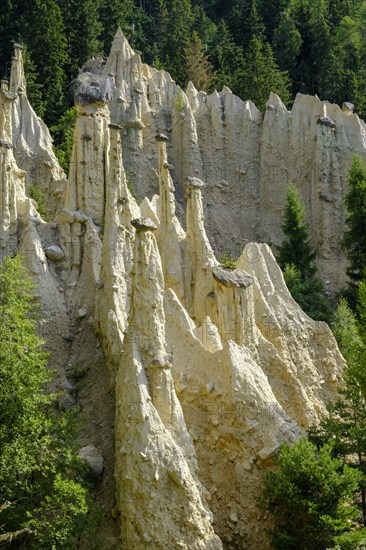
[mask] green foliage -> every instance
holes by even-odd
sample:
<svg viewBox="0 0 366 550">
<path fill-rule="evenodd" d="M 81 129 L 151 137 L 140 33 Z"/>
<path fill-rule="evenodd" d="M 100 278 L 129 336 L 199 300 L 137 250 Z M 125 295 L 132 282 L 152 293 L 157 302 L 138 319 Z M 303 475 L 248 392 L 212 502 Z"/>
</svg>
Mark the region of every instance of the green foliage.
<svg viewBox="0 0 366 550">
<path fill-rule="evenodd" d="M 359 473 L 332 456 L 332 446 L 328 444 L 319 449 L 304 437 L 291 447 L 286 446 L 282 448 L 276 461 L 274 471 L 267 472 L 264 476 L 264 495 L 261 501 L 261 507 L 273 516 L 275 524 L 270 536 L 274 549 L 283 550 L 297 549 L 302 550 L 325 550 L 343 541 L 345 533 L 349 533 L 355 523 L 358 512 L 352 501 L 361 477 Z"/>
<path fill-rule="evenodd" d="M 290 72 L 290 74 L 294 74 L 296 67 L 297 59 L 300 51 L 302 40 L 301 35 L 295 23 L 288 12 L 284 12 L 274 33 L 273 44 L 274 50 L 279 67 L 282 70 L 286 70 Z"/>
<path fill-rule="evenodd" d="M 129 191 L 134 198 L 136 198 L 136 190 L 134 184 L 131 180 L 127 179 L 126 182 L 127 187 Z"/>
<path fill-rule="evenodd" d="M 57 124 L 51 127 L 50 130 L 54 138 L 54 147 L 55 153 L 59 161 L 60 165 L 67 174 L 69 170 L 72 154 L 74 131 L 76 120 L 76 111 L 74 107 L 67 110 L 59 120 Z"/>
<path fill-rule="evenodd" d="M 345 198 L 345 202 L 347 210 L 346 224 L 347 228 L 344 235 L 343 242 L 346 255 L 349 261 L 349 266 L 346 271 L 351 280 L 350 287 L 350 292 L 353 302 L 358 283 L 366 274 L 366 233 L 365 229 L 366 225 L 366 164 L 358 155 L 354 155 L 348 176 L 348 190 Z"/>
<path fill-rule="evenodd" d="M 64 34 L 66 38 L 68 61 L 66 66 L 69 79 L 77 76 L 79 68 L 89 59 L 100 52 L 103 47 L 99 38 L 102 28 L 99 18 L 99 0 L 58 0 L 58 4 L 61 9 L 63 22 L 65 29 Z"/>
<path fill-rule="evenodd" d="M 261 37 L 254 36 L 249 43 L 248 49 L 244 57 L 243 69 L 241 75 L 241 85 L 240 94 L 245 100 L 249 99 L 253 101 L 259 110 L 264 109 L 270 93 L 273 92 L 279 95 L 285 104 L 290 100 L 289 89 L 289 82 L 287 73 L 279 70 L 275 60 L 271 46 L 268 42 L 263 41 Z"/>
<path fill-rule="evenodd" d="M 316 276 L 315 253 L 310 243 L 307 226 L 304 221 L 304 209 L 295 186 L 289 182 L 284 217 L 282 227 L 285 237 L 278 249 L 277 259 L 284 272 L 284 276 L 288 289 L 295 300 L 309 316 L 316 320 L 329 321 L 331 314 L 330 306 L 324 294 L 324 289 L 321 281 Z"/>
<path fill-rule="evenodd" d="M 177 110 L 178 111 L 182 111 L 184 108 L 184 101 L 183 94 L 179 90 L 178 92 L 176 95 L 174 105 Z"/>
<path fill-rule="evenodd" d="M 280 266 L 284 269 L 287 264 L 294 264 L 298 269 L 302 277 L 308 277 L 314 275 L 316 271 L 315 262 L 315 253 L 310 243 L 308 232 L 308 228 L 304 221 L 304 208 L 302 204 L 297 190 L 293 183 L 290 182 L 287 189 L 286 203 L 282 228 L 285 237 L 281 245 L 278 250 L 278 259 Z"/>
<path fill-rule="evenodd" d="M 181 87 L 187 84 L 187 50 L 192 42 L 193 33 L 197 32 L 207 60 L 216 74 L 215 86 L 227 85 L 244 99 L 253 99 L 262 110 L 269 90 L 278 93 L 285 102 L 291 101 L 296 93 L 317 93 L 321 98 L 336 102 L 351 101 L 362 116 L 366 116 L 366 35 L 364 31 L 366 20 L 366 4 L 361 0 L 271 0 L 137 0 L 3 0 L 0 4 L 0 74 L 8 77 L 12 52 L 12 41 L 20 41 L 27 45 L 34 66 L 26 69 L 30 79 L 29 92 L 38 113 L 46 115 L 47 123 L 55 124 L 66 109 L 66 81 L 71 79 L 88 58 L 102 50 L 108 54 L 116 29 L 120 26 L 133 48 L 140 50 L 145 61 L 170 71 Z"/>
<path fill-rule="evenodd" d="M 238 258 L 234 258 L 230 256 L 227 252 L 224 252 L 222 256 L 219 259 L 220 264 L 225 268 L 228 269 L 236 269 L 237 265 Z"/>
<path fill-rule="evenodd" d="M 214 79 L 214 73 L 213 68 L 206 55 L 199 37 L 197 33 L 194 30 L 191 41 L 185 49 L 185 66 L 186 80 L 187 82 L 191 81 L 199 92 L 200 91 L 210 92 L 211 90 Z"/>
<path fill-rule="evenodd" d="M 29 11 L 30 24 L 26 28 L 28 32 L 25 41 L 36 67 L 36 71 L 43 91 L 43 95 L 45 118 L 47 124 L 55 123 L 63 112 L 65 107 L 66 77 L 65 67 L 68 62 L 67 44 L 61 10 L 56 0 L 35 0 L 34 5 Z"/>
<path fill-rule="evenodd" d="M 37 209 L 42 218 L 46 221 L 47 221 L 47 211 L 44 197 L 41 191 L 37 186 L 33 185 L 31 185 L 29 189 L 29 197 L 37 202 Z"/>
<path fill-rule="evenodd" d="M 293 264 L 286 264 L 283 272 L 286 284 L 293 298 L 308 315 L 315 320 L 329 322 L 331 315 L 331 309 L 329 303 L 324 294 L 324 288 L 322 282 L 316 277 L 302 277 L 298 268 Z"/>
<path fill-rule="evenodd" d="M 163 65 L 172 75 L 180 86 L 186 85 L 185 64 L 185 51 L 189 44 L 192 32 L 193 20 L 192 5 L 190 0 L 171 0 L 169 7 L 163 5 L 160 13 L 161 21 L 161 26 L 159 30 L 160 38 L 160 58 Z"/>
<path fill-rule="evenodd" d="M 221 90 L 224 85 L 228 86 L 233 92 L 239 95 L 240 93 L 241 80 L 240 75 L 242 73 L 244 64 L 244 54 L 242 48 L 236 45 L 233 37 L 225 21 L 221 21 L 218 26 L 217 30 L 217 34 L 214 40 L 213 47 L 213 51 L 211 56 L 214 65 L 217 69 L 216 76 L 214 84 L 217 89 Z"/>
<path fill-rule="evenodd" d="M 45 107 L 43 99 L 43 86 L 38 81 L 38 74 L 36 71 L 36 65 L 32 60 L 28 50 L 25 46 L 23 50 L 24 67 L 24 71 L 26 80 L 27 92 L 27 96 L 33 108 L 39 117 L 43 118 L 45 114 Z"/>
<path fill-rule="evenodd" d="M 46 366 L 48 357 L 43 348 L 43 342 L 36 334 L 38 309 L 32 294 L 33 284 L 27 272 L 22 266 L 20 256 L 12 259 L 6 258 L 0 269 L 0 483 L 0 506 L 6 500 L 13 504 L 3 511 L 1 521 L 5 532 L 13 532 L 25 528 L 31 530 L 21 535 L 26 548 L 37 549 L 61 548 L 66 541 L 73 541 L 78 521 L 87 512 L 87 492 L 73 477 L 80 469 L 79 462 L 70 445 L 70 438 L 73 434 L 73 426 L 67 415 L 61 415 L 55 406 L 57 396 L 46 393 L 45 389 L 52 377 Z"/>
<path fill-rule="evenodd" d="M 362 336 L 364 332 L 364 325 L 359 323 L 345 300 L 341 299 L 335 315 L 333 329 L 334 334 L 337 339 L 340 348 L 347 362 L 347 367 L 344 377 L 344 386 L 340 392 L 340 396 L 335 402 L 328 405 L 328 412 L 321 424 L 320 428 L 311 429 L 311 436 L 318 445 L 330 440 L 333 444 L 333 454 L 348 464 L 360 473 L 359 490 L 361 494 L 361 506 L 363 521 L 366 525 L 366 389 L 366 342 Z M 359 301 L 359 307 L 362 319 L 366 317 L 366 303 Z M 362 295 L 365 288 L 364 282 L 360 287 Z"/>
</svg>

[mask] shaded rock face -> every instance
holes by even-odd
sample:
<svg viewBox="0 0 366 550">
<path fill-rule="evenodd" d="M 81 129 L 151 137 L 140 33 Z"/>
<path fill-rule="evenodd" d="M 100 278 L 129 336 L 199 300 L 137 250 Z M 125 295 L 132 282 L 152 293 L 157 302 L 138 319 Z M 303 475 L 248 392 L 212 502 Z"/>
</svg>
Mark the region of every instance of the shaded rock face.
<svg viewBox="0 0 366 550">
<path fill-rule="evenodd" d="M 299 94 L 290 113 L 276 95 L 271 94 L 264 113 L 260 113 L 251 101 L 242 101 L 227 88 L 209 95 L 197 91 L 191 83 L 185 92 L 180 89 L 166 72 L 156 70 L 142 63 L 139 54 L 134 52 L 122 34 L 118 31 L 106 64 L 87 69 L 98 78 L 107 78 L 112 72 L 118 96 L 109 104 L 112 122 L 122 126 L 124 143 L 123 153 L 124 167 L 140 201 L 147 195 L 150 199 L 159 187 L 159 175 L 156 170 L 158 153 L 155 143 L 156 136 L 162 135 L 166 141 L 172 177 L 179 203 L 178 213 L 180 221 L 184 222 L 183 210 L 186 178 L 208 183 L 203 199 L 206 218 L 206 228 L 214 250 L 221 255 L 224 251 L 239 256 L 244 243 L 254 240 L 279 245 L 283 237 L 281 226 L 288 181 L 293 181 L 299 190 L 311 228 L 311 237 L 324 280 L 330 280 L 332 293 L 345 283 L 345 262 L 340 243 L 344 228 L 344 209 L 343 200 L 346 188 L 346 175 L 353 153 L 357 152 L 366 157 L 365 125 L 353 112 L 352 104 L 345 104 L 343 110 L 318 98 Z M 328 202 L 323 196 L 332 197 Z"/>
<path fill-rule="evenodd" d="M 218 192 L 230 202 L 231 190 L 214 184 L 216 176 L 205 181 L 201 163 L 205 153 L 213 146 L 219 158 L 230 134 L 231 143 L 242 144 L 247 180 L 253 183 L 261 158 L 258 145 L 272 155 L 269 138 L 297 131 L 297 140 L 303 140 L 310 126 L 326 139 L 334 137 L 331 126 L 317 124 L 319 101 L 313 98 L 298 99 L 296 109 L 302 112 L 303 135 L 297 125 L 291 128 L 290 115 L 274 96 L 263 120 L 252 104 L 240 102 L 228 91 L 208 97 L 189 87 L 187 96 L 180 91 L 166 73 L 149 70 L 118 31 L 107 64 L 90 62 L 87 69 L 103 78 L 113 71 L 120 101 L 113 101 L 106 92 L 85 102 L 87 95 L 77 96 L 77 114 L 72 163 L 65 191 L 55 206 L 56 219 L 46 224 L 27 192 L 27 173 L 19 167 L 14 150 L 15 135 L 12 115 L 18 101 L 26 102 L 20 50 L 16 49 L 11 92 L 4 82 L 0 92 L 0 235 L 3 255 L 20 250 L 35 279 L 47 319 L 42 330 L 52 352 L 52 367 L 58 370 L 61 387 L 69 387 L 75 365 L 87 373 L 73 396 L 91 420 L 80 440 L 81 453 L 99 478 L 99 498 L 111 514 L 105 517 L 105 548 L 254 549 L 268 549 L 264 526 L 268 519 L 255 507 L 263 472 L 281 444 L 295 442 L 309 425 L 317 422 L 325 409 L 325 403 L 335 398 L 345 364 L 328 325 L 310 320 L 292 299 L 269 246 L 249 241 L 242 251 L 235 270 L 224 269 L 218 262 L 206 230 L 204 207 Z M 125 165 L 143 191 L 149 194 L 139 205 L 128 188 Z M 184 196 L 185 219 L 178 221 L 176 196 Z M 210 105 L 211 134 L 204 132 L 203 112 Z M 52 150 L 48 132 L 38 123 L 47 151 Z M 327 115 L 340 126 L 337 109 L 327 105 Z M 360 129 L 362 123 L 352 114 L 347 119 Z M 226 124 L 222 125 L 222 104 L 226 110 Z M 233 132 L 235 116 L 241 132 Z M 248 185 L 242 193 L 258 193 Z M 218 235 L 209 214 L 212 235 Z M 206 158 L 205 172 L 214 170 Z M 230 210 L 234 220 L 238 199 Z M 232 221 L 226 221 L 224 231 L 230 231 Z M 159 194 L 150 198 L 156 184 Z M 268 203 L 269 217 L 275 207 Z"/>
</svg>

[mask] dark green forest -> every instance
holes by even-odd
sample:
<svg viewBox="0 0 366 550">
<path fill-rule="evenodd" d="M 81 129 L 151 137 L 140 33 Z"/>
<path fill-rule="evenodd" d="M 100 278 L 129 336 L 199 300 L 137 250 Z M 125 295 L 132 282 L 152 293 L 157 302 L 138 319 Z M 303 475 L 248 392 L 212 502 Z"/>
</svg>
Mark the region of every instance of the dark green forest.
<svg viewBox="0 0 366 550">
<path fill-rule="evenodd" d="M 361 0 L 225 0 L 41 0 L 3 0 L 0 4 L 0 74 L 2 78 L 9 76 L 13 42 L 21 42 L 26 48 L 26 69 L 28 80 L 28 94 L 39 115 L 43 116 L 49 125 L 55 125 L 69 105 L 67 86 L 87 59 L 94 55 L 107 56 L 116 30 L 120 26 L 133 47 L 141 52 L 144 61 L 156 67 L 167 69 L 183 88 L 191 79 L 197 87 L 209 91 L 227 86 L 244 100 L 251 99 L 262 109 L 270 91 L 277 92 L 289 107 L 296 93 L 317 94 L 322 99 L 341 104 L 345 101 L 353 102 L 360 117 L 366 117 L 366 2 Z"/>
</svg>

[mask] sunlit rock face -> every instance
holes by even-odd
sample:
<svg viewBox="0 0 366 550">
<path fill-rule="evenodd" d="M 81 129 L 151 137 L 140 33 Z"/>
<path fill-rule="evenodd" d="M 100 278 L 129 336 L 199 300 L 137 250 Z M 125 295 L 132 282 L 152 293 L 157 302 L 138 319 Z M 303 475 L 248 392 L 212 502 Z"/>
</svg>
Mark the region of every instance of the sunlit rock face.
<svg viewBox="0 0 366 550">
<path fill-rule="evenodd" d="M 340 203 L 344 185 L 344 168 L 353 150 L 363 151 L 364 125 L 355 115 L 309 97 L 299 96 L 290 114 L 275 95 L 270 97 L 264 117 L 251 102 L 242 102 L 226 89 L 209 97 L 189 86 L 185 95 L 166 73 L 145 66 L 118 30 L 107 62 L 89 61 L 73 85 L 77 115 L 72 159 L 68 181 L 54 158 L 48 130 L 33 112 L 27 100 L 20 48 L 16 45 L 10 84 L 2 83 L 0 94 L 0 232 L 2 257 L 20 250 L 37 283 L 47 321 L 42 328 L 63 386 L 67 388 L 70 365 L 76 362 L 89 372 L 80 385 L 80 404 L 93 418 L 86 427 L 81 449 L 92 448 L 99 460 L 100 497 L 112 515 L 107 530 L 108 548 L 268 549 L 264 526 L 268 519 L 255 507 L 263 473 L 282 444 L 296 441 L 308 426 L 317 422 L 340 385 L 344 362 L 328 325 L 309 319 L 291 297 L 269 245 L 247 242 L 260 234 L 277 243 L 287 179 L 292 178 L 301 188 L 308 212 L 315 219 L 314 240 L 319 239 L 323 269 L 335 269 L 336 235 L 343 225 Z M 38 185 L 44 193 L 48 215 L 44 221 L 28 191 L 34 169 L 40 168 Z M 221 247 L 240 252 L 235 270 L 222 266 L 214 250 Z"/>
</svg>

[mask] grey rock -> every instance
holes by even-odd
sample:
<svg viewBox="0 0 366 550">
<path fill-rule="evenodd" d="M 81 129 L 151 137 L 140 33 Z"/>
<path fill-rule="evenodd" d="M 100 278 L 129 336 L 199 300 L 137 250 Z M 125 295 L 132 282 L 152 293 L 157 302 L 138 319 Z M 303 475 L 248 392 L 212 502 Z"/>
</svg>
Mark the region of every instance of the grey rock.
<svg viewBox="0 0 366 550">
<path fill-rule="evenodd" d="M 97 75 L 87 71 L 86 72 L 80 73 L 76 79 L 70 84 L 70 91 L 74 98 L 75 103 L 81 105 L 97 103 L 101 102 L 105 103 L 117 98 L 118 92 L 113 80 L 110 76 Z"/>
<path fill-rule="evenodd" d="M 80 308 L 82 309 L 79 309 L 77 313 L 77 317 L 78 319 L 82 319 L 86 317 L 87 313 L 87 310 L 84 308 Z"/>
<path fill-rule="evenodd" d="M 45 251 L 47 258 L 53 261 L 59 261 L 63 259 L 65 255 L 63 249 L 56 245 L 50 245 Z"/>
<path fill-rule="evenodd" d="M 74 218 L 75 222 L 83 224 L 87 222 L 88 217 L 87 215 L 80 211 L 76 211 L 74 214 Z"/>
<path fill-rule="evenodd" d="M 12 143 L 5 140 L 0 139 L 0 145 L 6 148 L 11 149 L 13 147 Z"/>
<path fill-rule="evenodd" d="M 326 202 L 330 202 L 330 203 L 334 202 L 334 199 L 327 194 L 320 191 L 319 196 L 320 199 L 325 201 Z"/>
<path fill-rule="evenodd" d="M 187 177 L 187 184 L 186 184 L 188 188 L 203 188 L 207 185 L 205 183 L 198 178 L 194 177 Z"/>
<path fill-rule="evenodd" d="M 100 289 L 104 287 L 104 282 L 101 280 L 97 280 L 96 282 L 96 286 L 99 290 Z"/>
<path fill-rule="evenodd" d="M 349 111 L 353 112 L 354 108 L 354 104 L 353 104 L 349 102 L 344 102 L 342 105 L 342 111 Z"/>
<path fill-rule="evenodd" d="M 118 130 L 122 130 L 123 128 L 122 126 L 114 123 L 110 123 L 108 126 L 109 128 Z"/>
<path fill-rule="evenodd" d="M 319 117 L 317 121 L 317 124 L 333 128 L 336 128 L 336 125 L 334 121 L 328 117 Z"/>
<path fill-rule="evenodd" d="M 61 409 L 66 411 L 71 409 L 76 406 L 77 402 L 75 398 L 75 397 L 70 394 L 66 394 L 61 400 L 60 403 L 60 407 Z"/>
<path fill-rule="evenodd" d="M 136 230 L 139 231 L 147 231 L 151 230 L 153 231 L 157 229 L 157 227 L 153 221 L 150 218 L 146 217 L 143 217 L 132 220 L 131 223 Z"/>
<path fill-rule="evenodd" d="M 89 445 L 80 449 L 78 453 L 81 458 L 87 463 L 90 468 L 91 474 L 95 477 L 99 477 L 102 475 L 104 468 L 104 460 L 102 455 L 94 445 Z"/>
<path fill-rule="evenodd" d="M 168 355 L 161 355 L 157 356 L 151 361 L 150 366 L 152 368 L 171 368 L 173 362 L 173 358 L 172 355 L 166 354 Z"/>
<path fill-rule="evenodd" d="M 160 133 L 156 135 L 156 140 L 159 141 L 163 141 L 167 142 L 168 141 L 168 137 L 162 133 Z"/>
<path fill-rule="evenodd" d="M 220 282 L 223 286 L 230 287 L 246 288 L 253 284 L 253 278 L 249 274 L 242 270 L 238 269 L 228 269 L 221 266 L 217 266 L 212 269 L 213 276 L 216 280 Z"/>
<path fill-rule="evenodd" d="M 37 226 L 41 224 L 41 219 L 35 216 L 29 216 L 29 221 L 33 223 L 33 224 Z"/>
</svg>

